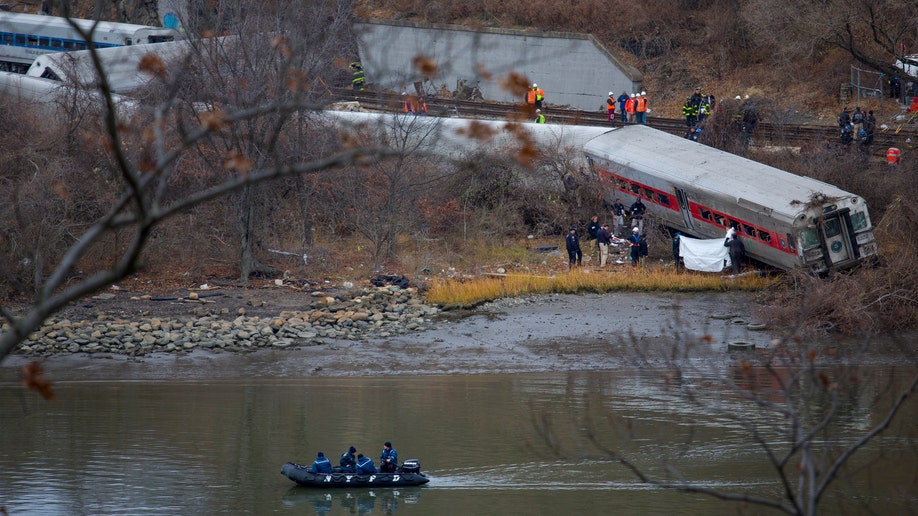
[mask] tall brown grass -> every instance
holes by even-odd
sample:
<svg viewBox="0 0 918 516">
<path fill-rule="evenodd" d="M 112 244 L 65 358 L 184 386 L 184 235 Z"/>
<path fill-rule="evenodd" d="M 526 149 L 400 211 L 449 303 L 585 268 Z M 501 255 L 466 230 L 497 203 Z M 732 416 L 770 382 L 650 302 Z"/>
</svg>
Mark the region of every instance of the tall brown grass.
<svg viewBox="0 0 918 516">
<path fill-rule="evenodd" d="M 540 294 L 606 293 L 620 291 L 657 292 L 694 292 L 736 290 L 743 291 L 759 291 L 776 283 L 776 279 L 757 275 L 733 277 L 687 272 L 676 272 L 672 269 L 642 267 L 614 273 L 599 272 L 588 269 L 575 269 L 567 273 L 550 276 L 519 274 L 464 280 L 434 280 L 427 291 L 426 298 L 429 303 L 450 307 L 469 307 L 500 298 Z"/>
</svg>

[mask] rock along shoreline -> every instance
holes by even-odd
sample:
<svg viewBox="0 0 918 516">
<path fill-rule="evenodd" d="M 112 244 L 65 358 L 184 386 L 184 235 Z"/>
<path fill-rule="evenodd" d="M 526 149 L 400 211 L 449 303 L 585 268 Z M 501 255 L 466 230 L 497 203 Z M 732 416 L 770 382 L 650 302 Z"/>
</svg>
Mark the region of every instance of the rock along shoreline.
<svg viewBox="0 0 918 516">
<path fill-rule="evenodd" d="M 14 354 L 41 357 L 68 354 L 143 356 L 154 353 L 190 352 L 196 349 L 231 352 L 251 352 L 266 348 L 281 349 L 326 344 L 325 339 L 343 339 L 357 341 L 423 331 L 433 326 L 432 318 L 442 311 L 438 308 L 424 303 L 416 288 L 387 285 L 334 295 L 314 291 L 303 303 L 303 309 L 283 310 L 272 316 L 251 316 L 246 308 L 231 309 L 203 304 L 187 315 L 163 316 L 123 317 L 99 310 L 92 319 L 72 320 L 65 317 L 52 318 L 20 345 Z M 176 298 L 180 302 L 205 302 L 193 292 L 188 299 Z"/>
</svg>

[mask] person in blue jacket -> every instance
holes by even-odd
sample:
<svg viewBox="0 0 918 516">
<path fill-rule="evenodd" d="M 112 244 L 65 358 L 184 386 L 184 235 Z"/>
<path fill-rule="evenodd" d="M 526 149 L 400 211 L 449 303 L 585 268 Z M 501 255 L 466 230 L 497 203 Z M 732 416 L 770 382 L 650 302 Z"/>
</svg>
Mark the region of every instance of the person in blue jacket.
<svg viewBox="0 0 918 516">
<path fill-rule="evenodd" d="M 355 472 L 356 461 L 355 454 L 357 450 L 354 446 L 350 446 L 348 451 L 344 452 L 340 457 L 339 464 L 342 470 L 348 472 Z"/>
<path fill-rule="evenodd" d="M 627 121 L 627 112 L 625 108 L 625 104 L 630 98 L 627 93 L 623 92 L 617 99 L 619 106 L 619 111 L 621 118 L 621 122 L 626 123 Z"/>
<path fill-rule="evenodd" d="M 310 469 L 310 473 L 332 473 L 332 466 L 328 458 L 325 457 L 324 452 L 319 451 L 317 457 L 314 462 Z"/>
<path fill-rule="evenodd" d="M 380 460 L 380 472 L 396 472 L 398 463 L 397 455 L 397 451 L 392 447 L 391 442 L 384 442 L 384 447 L 381 453 Z"/>
<path fill-rule="evenodd" d="M 367 457 L 362 454 L 358 454 L 357 456 L 356 473 L 363 475 L 374 474 L 378 472 L 371 458 Z"/>
</svg>

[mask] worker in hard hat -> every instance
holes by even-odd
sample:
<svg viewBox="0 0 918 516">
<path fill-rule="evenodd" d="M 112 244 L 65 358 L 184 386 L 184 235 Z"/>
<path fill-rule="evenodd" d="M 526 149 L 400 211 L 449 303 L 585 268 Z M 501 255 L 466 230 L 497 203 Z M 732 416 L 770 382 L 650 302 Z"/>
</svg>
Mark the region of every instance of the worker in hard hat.
<svg viewBox="0 0 918 516">
<path fill-rule="evenodd" d="M 541 109 L 544 98 L 544 91 L 540 88 L 539 88 L 537 83 L 533 83 L 532 87 L 529 90 L 527 96 L 527 103 L 533 108 L 537 109 Z"/>
<path fill-rule="evenodd" d="M 609 92 L 606 101 L 608 117 L 608 120 L 610 124 L 614 123 L 615 119 L 616 102 L 617 102 L 616 98 L 613 92 Z"/>
</svg>

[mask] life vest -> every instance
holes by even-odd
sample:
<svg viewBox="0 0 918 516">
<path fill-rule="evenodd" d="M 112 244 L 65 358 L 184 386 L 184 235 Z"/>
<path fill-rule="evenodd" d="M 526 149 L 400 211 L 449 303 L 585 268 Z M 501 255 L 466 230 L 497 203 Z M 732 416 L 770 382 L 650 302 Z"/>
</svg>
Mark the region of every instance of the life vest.
<svg viewBox="0 0 918 516">
<path fill-rule="evenodd" d="M 643 98 L 639 98 L 635 99 L 636 101 L 636 105 L 635 110 L 638 112 L 646 112 L 648 100 L 647 99 L 642 97 Z"/>
<path fill-rule="evenodd" d="M 897 165 L 900 159 L 901 152 L 899 148 L 892 147 L 887 150 L 887 161 L 888 165 Z"/>
<path fill-rule="evenodd" d="M 544 100 L 544 91 L 540 88 L 538 88 L 534 90 L 535 96 L 535 101 L 540 101 Z"/>
<path fill-rule="evenodd" d="M 631 114 L 635 113 L 635 99 L 629 98 L 625 103 L 625 109 L 627 113 L 631 113 Z"/>
<path fill-rule="evenodd" d="M 614 112 L 615 108 L 616 102 L 612 97 L 608 97 L 607 100 L 607 108 L 610 112 Z"/>
</svg>

